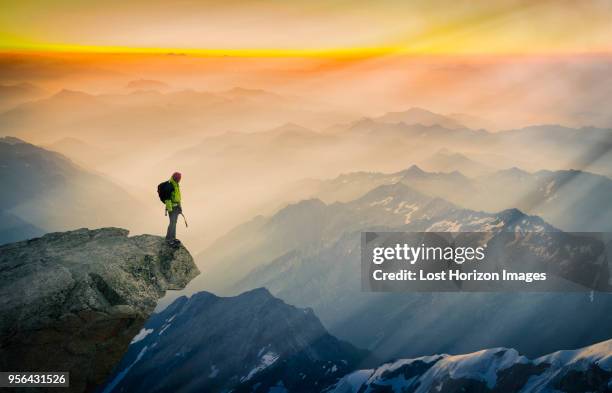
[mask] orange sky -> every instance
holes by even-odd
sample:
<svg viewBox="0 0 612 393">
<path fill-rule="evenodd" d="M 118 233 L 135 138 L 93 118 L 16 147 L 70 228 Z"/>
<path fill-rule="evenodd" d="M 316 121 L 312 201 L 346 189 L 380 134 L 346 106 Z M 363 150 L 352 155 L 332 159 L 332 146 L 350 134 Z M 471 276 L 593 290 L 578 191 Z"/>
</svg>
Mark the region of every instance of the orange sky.
<svg viewBox="0 0 612 393">
<path fill-rule="evenodd" d="M 237 86 L 311 97 L 327 104 L 349 107 L 368 114 L 419 106 L 438 111 L 462 111 L 513 120 L 520 114 L 553 113 L 552 119 L 558 119 L 557 113 L 587 113 L 607 102 L 611 92 L 612 42 L 612 0 L 570 0 L 462 0 L 370 1 L 350 0 L 310 1 L 253 0 L 243 1 L 118 1 L 95 2 L 71 0 L 0 2 L 0 83 L 32 82 L 50 93 L 66 88 L 94 93 L 121 92 L 131 79 L 160 79 L 175 89 L 221 90 Z"/>
<path fill-rule="evenodd" d="M 463 0 L 411 1 L 283 1 L 277 0 L 255 1 L 117 1 L 95 2 L 70 0 L 36 1 L 26 0 L 18 2 L 0 0 L 0 50 L 66 51 L 71 52 L 185 53 L 194 55 L 271 56 L 354 56 L 400 54 L 540 54 L 609 52 L 612 48 L 612 2 L 601 0 L 568 1 L 532 0 L 470 1 Z"/>
</svg>

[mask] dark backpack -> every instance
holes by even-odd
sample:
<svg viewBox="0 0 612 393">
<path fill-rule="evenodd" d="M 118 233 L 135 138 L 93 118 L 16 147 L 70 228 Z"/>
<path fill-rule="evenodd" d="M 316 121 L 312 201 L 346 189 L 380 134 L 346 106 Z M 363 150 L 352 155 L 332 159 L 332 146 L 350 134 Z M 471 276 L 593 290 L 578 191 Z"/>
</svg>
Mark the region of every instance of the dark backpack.
<svg viewBox="0 0 612 393">
<path fill-rule="evenodd" d="M 170 181 L 167 181 L 160 183 L 157 188 L 157 192 L 160 200 L 164 204 L 166 200 L 170 200 L 172 197 L 172 193 L 174 190 L 174 188 Z"/>
</svg>

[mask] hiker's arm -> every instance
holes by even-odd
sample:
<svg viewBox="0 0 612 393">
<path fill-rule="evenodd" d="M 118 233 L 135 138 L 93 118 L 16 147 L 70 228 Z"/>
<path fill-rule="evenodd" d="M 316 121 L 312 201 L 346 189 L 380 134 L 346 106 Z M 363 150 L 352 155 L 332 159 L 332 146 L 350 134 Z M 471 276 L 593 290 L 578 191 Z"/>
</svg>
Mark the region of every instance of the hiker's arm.
<svg viewBox="0 0 612 393">
<path fill-rule="evenodd" d="M 172 212 L 173 208 L 172 205 L 172 201 L 169 199 L 165 201 L 166 209 L 168 212 Z"/>
</svg>

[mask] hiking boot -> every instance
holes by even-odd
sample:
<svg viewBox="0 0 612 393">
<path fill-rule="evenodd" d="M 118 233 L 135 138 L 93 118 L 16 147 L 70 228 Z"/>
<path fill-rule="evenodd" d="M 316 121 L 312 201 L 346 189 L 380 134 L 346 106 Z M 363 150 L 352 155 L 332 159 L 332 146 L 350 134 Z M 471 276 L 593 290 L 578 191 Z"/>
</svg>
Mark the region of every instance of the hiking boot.
<svg viewBox="0 0 612 393">
<path fill-rule="evenodd" d="M 166 239 L 166 241 L 168 244 L 170 246 L 174 248 L 179 248 L 181 244 L 181 241 L 178 239 Z"/>
</svg>

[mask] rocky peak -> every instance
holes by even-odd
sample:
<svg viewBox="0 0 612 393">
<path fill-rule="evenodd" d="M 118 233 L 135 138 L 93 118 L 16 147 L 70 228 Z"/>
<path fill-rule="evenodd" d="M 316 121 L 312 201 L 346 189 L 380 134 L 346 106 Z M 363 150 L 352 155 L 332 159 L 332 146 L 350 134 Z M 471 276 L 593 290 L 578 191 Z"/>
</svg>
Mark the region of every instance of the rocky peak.
<svg viewBox="0 0 612 393">
<path fill-rule="evenodd" d="M 267 289 L 257 288 L 232 297 L 220 297 L 207 292 L 196 293 L 189 298 L 181 297 L 159 314 L 154 314 L 133 342 L 128 352 L 105 387 L 104 392 L 148 392 L 152 391 L 213 392 L 258 392 L 271 391 L 280 386 L 291 392 L 312 392 L 321 390 L 352 370 L 366 357 L 367 353 L 337 339 L 329 334 L 311 309 L 296 308 L 271 295 Z"/>
<path fill-rule="evenodd" d="M 128 237 L 128 230 L 116 228 L 104 228 L 95 230 L 82 229 L 45 235 L 39 238 L 0 246 L 0 368 L 33 371 L 71 371 L 71 391 L 88 391 L 104 380 L 152 312 L 158 300 L 169 289 L 181 289 L 199 273 L 189 252 L 182 246 L 174 248 L 167 245 L 163 238 L 150 235 Z"/>
</svg>

